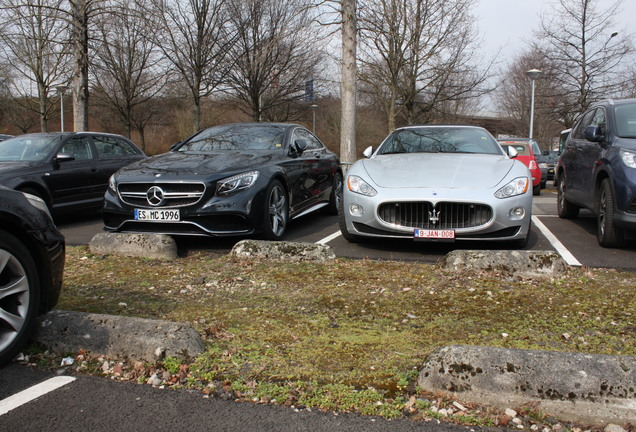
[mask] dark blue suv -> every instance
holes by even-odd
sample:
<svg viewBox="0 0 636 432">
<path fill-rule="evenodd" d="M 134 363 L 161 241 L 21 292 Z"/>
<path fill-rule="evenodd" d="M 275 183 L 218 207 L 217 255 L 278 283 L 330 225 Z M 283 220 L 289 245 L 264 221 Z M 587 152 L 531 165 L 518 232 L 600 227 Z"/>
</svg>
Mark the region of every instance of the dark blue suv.
<svg viewBox="0 0 636 432">
<path fill-rule="evenodd" d="M 597 235 L 599 244 L 605 247 L 620 247 L 626 244 L 626 231 L 636 231 L 636 99 L 604 101 L 594 104 L 578 119 L 566 142 L 556 170 L 556 183 L 558 195 L 557 206 L 558 215 L 562 218 L 573 218 L 577 216 L 580 208 L 588 208 L 598 217 Z"/>
</svg>

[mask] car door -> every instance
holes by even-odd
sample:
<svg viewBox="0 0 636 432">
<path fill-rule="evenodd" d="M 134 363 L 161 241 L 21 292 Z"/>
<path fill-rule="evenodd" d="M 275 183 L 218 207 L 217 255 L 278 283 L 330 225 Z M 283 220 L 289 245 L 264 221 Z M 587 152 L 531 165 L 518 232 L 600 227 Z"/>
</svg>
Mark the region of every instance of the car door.
<svg viewBox="0 0 636 432">
<path fill-rule="evenodd" d="M 584 133 L 585 128 L 591 123 L 596 109 L 592 109 L 583 115 L 571 131 L 565 144 L 564 150 L 561 158 L 561 162 L 565 170 L 566 175 L 565 180 L 566 195 L 569 200 L 584 207 L 585 203 L 584 183 L 585 173 L 581 166 L 584 151 L 588 142 L 585 138 Z"/>
<path fill-rule="evenodd" d="M 91 144 L 90 137 L 83 135 L 73 135 L 60 143 L 52 159 L 52 169 L 44 175 L 44 179 L 51 194 L 51 202 L 54 210 L 62 210 L 78 206 L 94 204 L 96 199 L 93 158 L 94 150 Z"/>
<path fill-rule="evenodd" d="M 137 147 L 131 142 L 122 137 L 109 135 L 102 135 L 96 134 L 92 136 L 93 144 L 96 150 L 95 165 L 95 187 L 102 196 L 106 191 L 109 179 L 118 169 L 135 161 L 145 157 Z"/>
<path fill-rule="evenodd" d="M 586 139 L 580 143 L 580 164 L 579 162 L 581 191 L 584 196 L 583 198 L 586 202 L 588 207 L 594 206 L 594 178 L 601 155 L 602 146 L 604 142 L 593 142 Z M 595 110 L 589 125 L 598 126 L 602 132 L 602 135 L 605 136 L 607 131 L 606 122 L 606 115 L 604 107 L 600 107 Z"/>
</svg>

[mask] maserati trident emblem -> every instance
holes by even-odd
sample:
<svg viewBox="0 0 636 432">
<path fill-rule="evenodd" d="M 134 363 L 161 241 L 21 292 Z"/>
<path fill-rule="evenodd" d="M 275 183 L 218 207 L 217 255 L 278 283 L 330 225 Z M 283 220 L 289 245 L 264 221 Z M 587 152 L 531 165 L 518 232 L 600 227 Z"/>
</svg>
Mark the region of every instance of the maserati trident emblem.
<svg viewBox="0 0 636 432">
<path fill-rule="evenodd" d="M 429 222 L 434 225 L 436 225 L 439 220 L 439 213 L 441 213 L 437 210 L 433 209 L 432 211 L 428 212 L 429 218 Z"/>
<path fill-rule="evenodd" d="M 158 206 L 162 205 L 165 201 L 164 190 L 157 186 L 153 186 L 147 190 L 146 196 L 147 202 L 152 206 Z"/>
</svg>

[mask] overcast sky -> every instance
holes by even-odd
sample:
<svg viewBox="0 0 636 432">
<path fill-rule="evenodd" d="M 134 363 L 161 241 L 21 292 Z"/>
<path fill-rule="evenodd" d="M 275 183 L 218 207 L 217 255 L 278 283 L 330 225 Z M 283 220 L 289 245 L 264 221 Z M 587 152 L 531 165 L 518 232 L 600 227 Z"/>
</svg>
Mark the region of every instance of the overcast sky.
<svg viewBox="0 0 636 432">
<path fill-rule="evenodd" d="M 524 41 L 529 41 L 532 36 L 532 30 L 538 28 L 540 21 L 539 16 L 542 11 L 548 9 L 553 0 L 477 0 L 477 8 L 475 14 L 479 21 L 479 28 L 484 39 L 487 55 L 494 55 L 501 48 L 501 53 L 504 59 L 512 58 L 525 48 Z M 616 29 L 608 29 L 608 35 L 615 31 L 622 31 L 630 21 L 636 20 L 636 0 L 624 0 L 622 6 L 622 13 L 618 16 Z M 605 9 L 613 4 L 616 0 L 599 0 L 600 9 Z"/>
</svg>

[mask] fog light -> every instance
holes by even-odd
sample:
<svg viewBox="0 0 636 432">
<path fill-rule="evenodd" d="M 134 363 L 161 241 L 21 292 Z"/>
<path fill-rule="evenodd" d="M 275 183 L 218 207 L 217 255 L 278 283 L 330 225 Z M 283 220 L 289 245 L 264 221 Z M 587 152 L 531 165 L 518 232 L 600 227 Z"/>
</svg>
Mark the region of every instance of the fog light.
<svg viewBox="0 0 636 432">
<path fill-rule="evenodd" d="M 525 215 L 525 209 L 522 207 L 517 207 L 510 210 L 510 217 L 516 219 L 522 219 Z"/>
<path fill-rule="evenodd" d="M 363 207 L 357 204 L 352 204 L 350 207 L 350 214 L 354 216 L 361 216 L 363 213 Z"/>
</svg>

